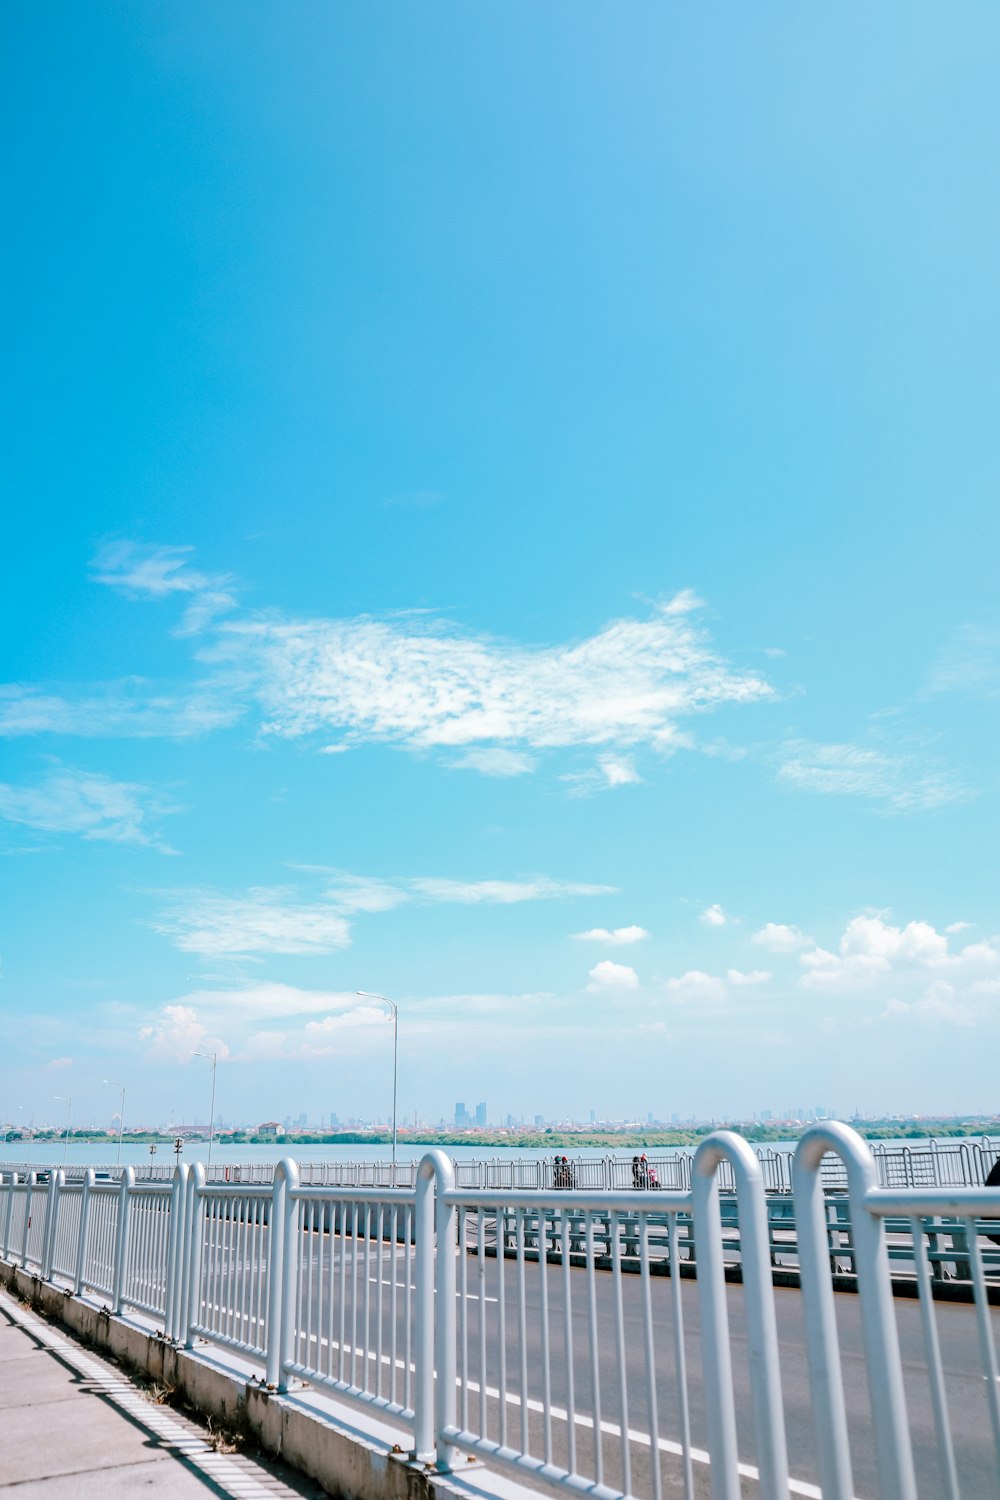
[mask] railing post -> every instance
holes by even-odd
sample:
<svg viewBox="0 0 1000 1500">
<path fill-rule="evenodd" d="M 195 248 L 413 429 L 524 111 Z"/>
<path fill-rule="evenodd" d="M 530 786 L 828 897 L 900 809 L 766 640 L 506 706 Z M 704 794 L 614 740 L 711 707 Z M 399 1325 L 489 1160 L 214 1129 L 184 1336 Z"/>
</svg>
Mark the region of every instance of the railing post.
<svg viewBox="0 0 1000 1500">
<path fill-rule="evenodd" d="M 300 1215 L 300 1200 L 294 1195 L 299 1186 L 299 1168 L 295 1161 L 287 1158 L 282 1164 L 286 1181 L 286 1188 L 281 1223 L 279 1227 L 282 1242 L 281 1313 L 277 1331 L 278 1367 L 277 1387 L 280 1393 L 287 1390 L 286 1364 L 291 1360 L 295 1335 L 295 1321 L 300 1263 L 301 1237 L 299 1221 Z"/>
<path fill-rule="evenodd" d="M 88 1244 L 89 1219 L 91 1203 L 91 1194 L 95 1180 L 95 1170 L 89 1167 L 85 1172 L 82 1191 L 74 1284 L 74 1294 L 80 1296 L 83 1289 L 86 1270 L 86 1259 Z"/>
<path fill-rule="evenodd" d="M 414 1224 L 415 1325 L 414 1330 L 414 1460 L 429 1465 L 437 1460 L 435 1437 L 435 1333 L 434 1310 L 435 1274 L 435 1193 L 439 1160 L 447 1161 L 443 1152 L 435 1150 L 425 1154 L 420 1162 L 417 1173 Z"/>
<path fill-rule="evenodd" d="M 795 1199 L 808 1355 L 822 1487 L 825 1500 L 852 1500 L 853 1487 L 832 1285 L 828 1264 L 820 1164 L 827 1151 L 839 1156 L 847 1171 L 851 1226 L 881 1495 L 884 1500 L 916 1500 L 916 1484 L 883 1223 L 864 1205 L 867 1192 L 879 1186 L 875 1157 L 858 1135 L 843 1124 L 829 1122 L 809 1128 L 799 1141 L 794 1160 Z"/>
<path fill-rule="evenodd" d="M 43 1280 L 51 1280 L 60 1201 L 60 1193 L 66 1177 L 62 1169 L 53 1168 L 50 1175 L 46 1200 L 46 1213 L 41 1264 L 41 1276 Z"/>
<path fill-rule="evenodd" d="M 197 1320 L 201 1286 L 201 1268 L 204 1231 L 205 1198 L 201 1194 L 207 1180 L 203 1163 L 194 1163 L 190 1168 L 187 1184 L 186 1205 L 184 1220 L 184 1276 L 181 1293 L 181 1325 L 178 1331 L 178 1339 L 187 1350 L 194 1345 L 192 1326 Z"/>
<path fill-rule="evenodd" d="M 22 1231 L 22 1242 L 20 1259 L 22 1270 L 26 1267 L 27 1258 L 32 1206 L 36 1181 L 36 1174 L 33 1170 L 26 1175 L 25 1206 Z"/>
<path fill-rule="evenodd" d="M 761 1492 L 772 1500 L 789 1500 L 787 1457 L 766 1205 L 760 1163 L 747 1141 L 726 1130 L 709 1136 L 697 1149 L 691 1171 L 698 1270 L 697 1283 L 702 1332 L 713 1500 L 740 1500 L 740 1483 L 717 1169 L 726 1162 L 733 1177 L 737 1200 L 751 1386 Z"/>
<path fill-rule="evenodd" d="M 11 1232 L 17 1173 L 12 1170 L 8 1175 L 9 1179 L 7 1183 L 7 1198 L 5 1214 L 3 1237 L 3 1257 L 5 1261 L 9 1258 Z"/>
<path fill-rule="evenodd" d="M 127 1166 L 123 1171 L 119 1192 L 113 1286 L 112 1311 L 114 1315 L 120 1314 L 122 1308 L 128 1268 L 129 1239 L 128 1235 L 131 1206 L 131 1193 L 135 1183 L 135 1175 L 133 1166 Z"/>
<path fill-rule="evenodd" d="M 282 1159 L 274 1170 L 268 1217 L 268 1282 L 267 1321 L 265 1337 L 265 1382 L 270 1388 L 281 1389 L 285 1386 L 283 1366 L 288 1351 L 284 1330 L 285 1287 L 286 1214 L 290 1184 L 299 1182 L 296 1164 L 288 1159 Z"/>
<path fill-rule="evenodd" d="M 459 1251 L 456 1239 L 457 1216 L 455 1206 L 444 1199 L 455 1186 L 454 1164 L 446 1154 L 435 1152 L 435 1226 L 436 1234 L 434 1318 L 434 1349 L 436 1369 L 435 1408 L 435 1442 L 438 1471 L 449 1472 L 459 1459 L 458 1451 L 443 1435 L 455 1429 L 457 1409 L 456 1369 L 456 1258 Z"/>
<path fill-rule="evenodd" d="M 170 1200 L 165 1293 L 164 1332 L 169 1339 L 176 1339 L 178 1335 L 182 1300 L 184 1256 L 184 1228 L 189 1168 L 187 1164 L 178 1162 L 174 1170 Z"/>
</svg>

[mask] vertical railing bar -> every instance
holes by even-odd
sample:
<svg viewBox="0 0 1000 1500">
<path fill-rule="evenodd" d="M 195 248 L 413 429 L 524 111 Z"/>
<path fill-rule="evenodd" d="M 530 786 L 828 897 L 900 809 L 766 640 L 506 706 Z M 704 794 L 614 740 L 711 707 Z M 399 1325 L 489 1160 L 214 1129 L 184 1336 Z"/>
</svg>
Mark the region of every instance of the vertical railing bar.
<svg viewBox="0 0 1000 1500">
<path fill-rule="evenodd" d="M 659 1442 L 659 1432 L 651 1287 L 649 1256 L 649 1218 L 643 1213 L 640 1226 L 640 1265 L 647 1386 L 648 1414 L 650 1442 L 650 1460 L 653 1482 L 653 1500 L 662 1500 L 662 1481 Z"/>
<path fill-rule="evenodd" d="M 687 1384 L 683 1305 L 679 1256 L 677 1215 L 671 1212 L 668 1219 L 668 1247 L 674 1341 L 674 1359 L 678 1393 L 678 1412 L 682 1451 L 682 1468 L 685 1500 L 694 1500 L 694 1483 L 691 1447 L 689 1402 Z"/>
<path fill-rule="evenodd" d="M 967 1245 L 973 1284 L 977 1327 L 986 1386 L 986 1396 L 993 1435 L 996 1460 L 1000 1468 L 1000 1381 L 989 1313 L 989 1304 L 975 1222 L 968 1217 L 965 1221 Z"/>
<path fill-rule="evenodd" d="M 626 1495 L 631 1494 L 631 1462 L 628 1415 L 628 1400 L 622 1281 L 621 1236 L 621 1220 L 617 1211 L 609 1216 L 609 1226 L 612 1236 L 612 1273 L 614 1294 L 615 1336 L 618 1370 L 620 1402 L 622 1481 L 622 1489 Z"/>
<path fill-rule="evenodd" d="M 404 1381 L 403 1404 L 408 1410 L 413 1407 L 412 1360 L 413 1302 L 414 1278 L 416 1274 L 416 1207 L 408 1205 L 404 1212 L 406 1228 L 406 1242 L 404 1312 Z"/>
<path fill-rule="evenodd" d="M 400 1256 L 399 1255 L 399 1205 L 394 1201 L 391 1208 L 390 1228 L 392 1249 L 390 1295 L 390 1380 L 389 1399 L 392 1404 L 397 1404 L 398 1378 L 397 1366 L 398 1344 L 398 1289 Z M 404 1263 L 407 1267 L 405 1275 L 408 1274 L 408 1255 Z"/>
<path fill-rule="evenodd" d="M 498 1426 L 500 1447 L 506 1448 L 508 1444 L 507 1419 L 507 1389 L 505 1265 L 506 1241 L 506 1213 L 497 1206 L 497 1262 L 498 1282 L 497 1315 L 499 1334 L 499 1370 L 498 1383 L 499 1397 Z"/>
<path fill-rule="evenodd" d="M 297 1203 L 298 1219 L 296 1239 L 298 1247 L 298 1263 L 299 1267 L 295 1308 L 294 1333 L 292 1343 L 292 1359 L 298 1363 L 308 1363 L 308 1328 L 306 1324 L 307 1288 L 312 1274 L 311 1251 L 311 1241 L 309 1230 L 310 1201 L 300 1198 Z"/>
<path fill-rule="evenodd" d="M 337 1217 L 338 1203 L 334 1200 L 328 1203 L 325 1216 L 325 1222 L 327 1230 L 327 1267 L 324 1279 L 326 1287 L 326 1354 L 325 1373 L 332 1378 L 334 1370 L 334 1350 L 335 1346 L 334 1325 L 336 1300 L 337 1230 Z M 324 1167 L 324 1181 L 328 1174 Z"/>
<path fill-rule="evenodd" d="M 363 1207 L 364 1221 L 364 1259 L 363 1272 L 364 1276 L 363 1319 L 364 1337 L 363 1342 L 362 1389 L 366 1391 L 370 1390 L 370 1381 L 369 1370 L 371 1354 L 370 1343 L 370 1331 L 371 1273 L 371 1220 L 372 1210 L 371 1205 L 366 1203 Z"/>
<path fill-rule="evenodd" d="M 358 1321 L 358 1204 L 356 1199 L 352 1204 L 351 1271 L 352 1286 L 351 1309 L 352 1322 L 351 1327 L 351 1372 L 350 1385 L 357 1389 Z"/>
<path fill-rule="evenodd" d="M 601 1412 L 599 1354 L 600 1350 L 597 1317 L 595 1253 L 592 1210 L 587 1209 L 585 1222 L 586 1270 L 592 1387 L 594 1434 L 594 1472 L 596 1484 L 602 1487 L 604 1480 L 603 1447 L 603 1434 Z"/>
<path fill-rule="evenodd" d="M 459 1330 L 458 1334 L 460 1357 L 460 1425 L 463 1431 L 469 1431 L 469 1384 L 468 1335 L 469 1310 L 468 1305 L 468 1276 L 467 1265 L 468 1259 L 466 1241 L 468 1218 L 468 1209 L 463 1205 L 458 1208 L 459 1279 Z M 480 1306 L 479 1315 L 483 1312 Z"/>
<path fill-rule="evenodd" d="M 922 1220 L 913 1216 L 910 1221 L 922 1324 L 938 1449 L 948 1500 L 959 1500 L 959 1487 L 949 1420 L 938 1333 L 934 1311 L 926 1244 Z"/>
<path fill-rule="evenodd" d="M 518 1301 L 519 1379 L 521 1450 L 526 1455 L 530 1450 L 528 1415 L 528 1392 L 526 1290 L 525 1233 L 524 1210 L 517 1208 L 515 1216 L 517 1263 Z"/>
<path fill-rule="evenodd" d="M 553 1459 L 551 1396 L 551 1369 L 549 1317 L 547 1236 L 548 1221 L 540 1208 L 539 1213 L 539 1257 L 542 1381 L 543 1429 L 543 1445 L 544 1463 L 551 1466 Z"/>
<path fill-rule="evenodd" d="M 378 1238 L 378 1262 L 375 1361 L 376 1378 L 375 1383 L 375 1396 L 381 1399 L 383 1386 L 382 1370 L 383 1330 L 384 1274 L 386 1257 L 385 1250 L 385 1205 L 379 1202 L 377 1216 Z"/>
<path fill-rule="evenodd" d="M 566 1389 L 568 1468 L 570 1474 L 575 1475 L 577 1470 L 574 1351 L 571 1290 L 572 1270 L 570 1259 L 570 1229 L 568 1212 L 564 1211 L 562 1217 L 562 1242 L 561 1251 L 564 1306 L 564 1335 L 566 1366 Z"/>
<path fill-rule="evenodd" d="M 347 1291 L 346 1269 L 347 1259 L 347 1225 L 349 1206 L 345 1200 L 339 1200 L 338 1205 L 339 1237 L 339 1322 L 338 1353 L 338 1377 L 343 1383 L 346 1373 L 346 1313 Z"/>
<path fill-rule="evenodd" d="M 488 1438 L 487 1385 L 487 1321 L 485 1247 L 485 1225 L 486 1209 L 481 1207 L 477 1227 L 477 1281 L 479 1300 L 478 1346 L 479 1362 L 479 1414 L 480 1432 L 484 1440 Z M 498 1240 L 497 1254 L 501 1248 Z"/>
</svg>

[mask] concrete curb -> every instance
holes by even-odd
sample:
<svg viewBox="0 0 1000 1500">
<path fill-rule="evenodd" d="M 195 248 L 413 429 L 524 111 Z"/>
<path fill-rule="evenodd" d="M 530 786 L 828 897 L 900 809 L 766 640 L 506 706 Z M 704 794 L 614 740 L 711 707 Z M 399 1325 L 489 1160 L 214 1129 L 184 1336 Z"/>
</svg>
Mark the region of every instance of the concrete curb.
<svg viewBox="0 0 1000 1500">
<path fill-rule="evenodd" d="M 449 1475 L 412 1462 L 401 1447 L 408 1435 L 373 1416 L 308 1389 L 282 1396 L 252 1381 L 253 1369 L 227 1366 L 217 1357 L 221 1351 L 185 1351 L 135 1322 L 112 1316 L 110 1311 L 4 1261 L 0 1261 L 0 1283 L 45 1319 L 63 1326 L 96 1352 L 109 1354 L 125 1366 L 180 1394 L 192 1407 L 228 1428 L 248 1434 L 261 1449 L 308 1475 L 341 1500 L 537 1500 L 538 1493 L 473 1461 Z"/>
</svg>

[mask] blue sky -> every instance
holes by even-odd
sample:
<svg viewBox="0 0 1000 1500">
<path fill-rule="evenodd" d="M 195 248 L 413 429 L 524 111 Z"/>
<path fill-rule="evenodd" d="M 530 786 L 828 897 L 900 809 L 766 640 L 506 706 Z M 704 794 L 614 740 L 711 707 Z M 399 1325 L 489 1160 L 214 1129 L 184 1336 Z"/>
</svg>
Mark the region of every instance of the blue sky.
<svg viewBox="0 0 1000 1500">
<path fill-rule="evenodd" d="M 111 1113 L 106 1077 L 127 1081 L 143 1117 L 205 1115 L 206 1075 L 190 1050 L 220 1050 L 219 1107 L 226 1116 L 386 1116 L 391 1028 L 356 989 L 388 993 L 400 1002 L 401 1112 L 437 1119 L 461 1099 L 517 1115 L 724 1116 L 821 1104 L 841 1111 L 994 1109 L 1000 978 L 997 893 L 998 510 L 997 11 L 987 5 L 688 10 L 650 5 L 202 5 L 11 6 L 0 104 L 7 141 L 6 336 L 0 813 L 3 1058 L 0 1115 L 61 1120 L 64 1094 L 81 1120 Z"/>
</svg>

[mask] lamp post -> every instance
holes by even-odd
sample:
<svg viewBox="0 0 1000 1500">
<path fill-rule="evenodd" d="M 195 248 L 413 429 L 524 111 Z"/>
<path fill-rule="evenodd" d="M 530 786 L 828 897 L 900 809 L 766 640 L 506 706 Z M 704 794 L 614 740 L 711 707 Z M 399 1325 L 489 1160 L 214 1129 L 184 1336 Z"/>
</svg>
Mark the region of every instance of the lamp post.
<svg viewBox="0 0 1000 1500">
<path fill-rule="evenodd" d="M 386 1005 L 389 1009 L 394 1029 L 393 1062 L 392 1121 L 392 1182 L 395 1187 L 396 1170 L 397 1130 L 397 1087 L 398 1065 L 398 1005 L 386 996 L 370 992 L 356 991 L 358 997 L 375 999 Z"/>
<path fill-rule="evenodd" d="M 119 1126 L 116 1161 L 120 1166 L 121 1160 L 122 1142 L 124 1123 L 125 1093 L 125 1086 L 116 1084 L 109 1080 L 105 1079 L 101 1083 L 114 1087 L 119 1087 L 121 1092 L 121 1096 L 119 1116 Z"/>
<path fill-rule="evenodd" d="M 212 1080 L 210 1118 L 210 1128 L 208 1158 L 208 1165 L 211 1166 L 214 1139 L 216 1078 L 217 1064 L 217 1052 L 208 1053 L 197 1051 L 192 1051 L 191 1055 L 201 1057 L 211 1063 L 212 1071 Z"/>
<path fill-rule="evenodd" d="M 67 1116 L 66 1125 L 64 1133 L 64 1142 L 63 1165 L 66 1166 L 68 1147 L 68 1140 L 71 1121 L 72 1099 L 70 1096 L 57 1096 L 52 1098 L 67 1103 Z"/>
</svg>

